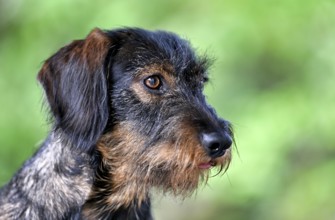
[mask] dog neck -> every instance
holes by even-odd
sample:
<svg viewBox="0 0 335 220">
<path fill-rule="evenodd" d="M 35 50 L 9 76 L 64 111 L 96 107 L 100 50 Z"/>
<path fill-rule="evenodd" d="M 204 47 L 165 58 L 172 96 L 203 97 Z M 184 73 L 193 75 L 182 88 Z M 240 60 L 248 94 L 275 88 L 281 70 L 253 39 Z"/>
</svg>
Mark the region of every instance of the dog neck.
<svg viewBox="0 0 335 220">
<path fill-rule="evenodd" d="M 1 190 L 0 209 L 6 209 L 6 205 L 2 208 L 1 203 L 6 204 L 5 199 L 11 199 L 7 204 L 17 203 L 17 207 L 15 210 L 8 206 L 8 210 L 14 210 L 13 215 L 22 217 L 27 216 L 47 216 L 51 219 L 61 219 L 65 216 L 70 218 L 76 213 L 80 212 L 81 208 L 90 192 L 93 179 L 93 170 L 90 164 L 90 157 L 82 152 L 75 151 L 65 144 L 56 132 L 52 132 L 32 158 L 25 162 L 24 166 L 18 172 L 12 180 Z"/>
<path fill-rule="evenodd" d="M 151 219 L 149 188 L 143 181 L 143 177 L 134 175 L 134 172 L 126 161 L 120 162 L 116 155 L 114 155 L 115 151 L 112 149 L 116 146 L 110 142 L 110 137 L 103 137 L 97 144 L 95 157 L 99 162 L 96 170 L 95 177 L 90 197 L 83 207 L 83 215 L 88 219 L 99 219 L 103 218 L 110 219 Z"/>
</svg>

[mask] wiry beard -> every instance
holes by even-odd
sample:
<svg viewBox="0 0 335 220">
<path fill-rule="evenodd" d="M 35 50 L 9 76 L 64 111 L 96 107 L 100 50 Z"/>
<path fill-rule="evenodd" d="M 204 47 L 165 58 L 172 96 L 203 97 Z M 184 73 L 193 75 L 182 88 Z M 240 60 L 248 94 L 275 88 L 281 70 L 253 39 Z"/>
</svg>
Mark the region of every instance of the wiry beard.
<svg viewBox="0 0 335 220">
<path fill-rule="evenodd" d="M 104 194 L 109 194 L 106 202 L 111 208 L 116 209 L 121 207 L 138 206 L 149 198 L 151 189 L 155 188 L 164 193 L 171 193 L 172 195 L 184 198 L 190 196 L 198 188 L 201 183 L 207 183 L 211 173 L 209 169 L 200 169 L 199 164 L 205 162 L 210 162 L 214 166 L 218 168 L 216 174 L 222 173 L 228 167 L 231 157 L 230 149 L 227 150 L 224 156 L 214 159 L 208 157 L 197 139 L 185 130 L 173 143 L 162 142 L 150 147 L 144 147 L 146 142 L 142 137 L 134 132 L 124 131 L 124 125 L 117 128 L 109 134 L 102 137 L 97 146 L 102 155 L 102 160 L 103 166 L 108 170 L 108 177 L 104 180 L 109 182 L 108 189 L 102 190 Z"/>
</svg>

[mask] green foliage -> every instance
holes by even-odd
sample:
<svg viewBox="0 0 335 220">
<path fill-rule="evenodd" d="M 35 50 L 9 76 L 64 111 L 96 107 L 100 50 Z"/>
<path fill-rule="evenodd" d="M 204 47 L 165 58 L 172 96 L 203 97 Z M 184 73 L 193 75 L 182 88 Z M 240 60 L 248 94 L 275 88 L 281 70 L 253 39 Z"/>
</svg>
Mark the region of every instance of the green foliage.
<svg viewBox="0 0 335 220">
<path fill-rule="evenodd" d="M 211 70 L 211 81 L 205 90 L 209 101 L 220 115 L 234 123 L 238 153 L 235 149 L 233 164 L 225 176 L 212 178 L 206 187 L 198 190 L 197 199 L 191 198 L 182 203 L 176 199 L 157 199 L 154 204 L 155 216 L 159 219 L 191 219 L 195 220 L 214 219 L 246 219 L 250 220 L 273 219 L 311 220 L 316 219 L 334 219 L 335 213 L 335 174 L 335 137 L 333 133 L 335 121 L 335 43 L 335 3 L 331 0 L 254 0 L 218 0 L 196 1 L 112 0 L 82 1 L 0 0 L 0 185 L 5 184 L 20 166 L 35 150 L 45 137 L 50 126 L 46 122 L 46 114 L 42 107 L 42 89 L 36 82 L 35 77 L 43 61 L 59 48 L 74 39 L 83 38 L 94 26 L 106 29 L 128 26 L 170 30 L 188 38 L 199 51 L 217 58 Z"/>
</svg>

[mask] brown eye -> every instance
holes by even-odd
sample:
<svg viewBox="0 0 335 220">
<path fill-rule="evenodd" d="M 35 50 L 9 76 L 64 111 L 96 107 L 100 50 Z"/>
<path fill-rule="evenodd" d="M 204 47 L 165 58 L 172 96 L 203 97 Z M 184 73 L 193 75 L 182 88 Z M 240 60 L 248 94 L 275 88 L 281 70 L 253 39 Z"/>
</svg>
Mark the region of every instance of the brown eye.
<svg viewBox="0 0 335 220">
<path fill-rule="evenodd" d="M 161 84 L 161 80 L 159 76 L 155 75 L 147 77 L 144 81 L 145 86 L 149 87 L 148 88 L 156 90 L 160 88 Z"/>
</svg>

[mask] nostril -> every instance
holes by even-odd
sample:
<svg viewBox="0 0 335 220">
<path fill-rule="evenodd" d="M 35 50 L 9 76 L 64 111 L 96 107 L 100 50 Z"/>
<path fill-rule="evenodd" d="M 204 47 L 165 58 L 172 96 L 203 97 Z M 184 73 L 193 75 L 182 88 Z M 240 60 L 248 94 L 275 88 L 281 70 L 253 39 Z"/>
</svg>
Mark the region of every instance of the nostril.
<svg viewBox="0 0 335 220">
<path fill-rule="evenodd" d="M 230 147 L 232 143 L 232 139 L 227 135 L 223 135 L 219 133 L 203 133 L 202 136 L 201 140 L 203 145 L 209 156 L 216 158 L 221 156 L 224 155 L 226 149 L 230 148 Z"/>
<path fill-rule="evenodd" d="M 209 147 L 209 149 L 213 152 L 219 151 L 221 147 L 220 143 L 216 142 L 213 142 Z"/>
</svg>

